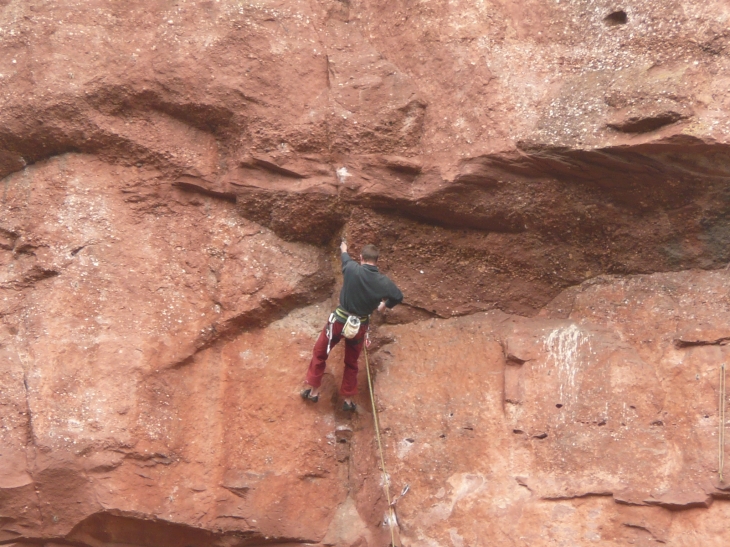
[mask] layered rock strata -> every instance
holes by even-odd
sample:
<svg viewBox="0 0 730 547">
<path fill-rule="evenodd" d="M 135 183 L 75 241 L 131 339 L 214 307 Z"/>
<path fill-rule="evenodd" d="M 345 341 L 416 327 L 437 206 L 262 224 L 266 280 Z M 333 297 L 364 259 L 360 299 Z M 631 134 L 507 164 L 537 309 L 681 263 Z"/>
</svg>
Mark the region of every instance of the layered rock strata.
<svg viewBox="0 0 730 547">
<path fill-rule="evenodd" d="M 371 410 L 362 386 L 355 417 L 341 414 L 336 396 L 341 350 L 335 348 L 322 402 L 306 407 L 297 395 L 313 340 L 338 297 L 337 244 L 345 236 L 355 252 L 367 241 L 382 247 L 381 266 L 407 294 L 403 305 L 373 323 L 371 358 L 400 545 L 726 545 L 730 490 L 721 473 L 720 372 L 730 334 L 729 121 L 727 83 L 730 8 L 723 2 L 564 0 L 514 2 L 242 1 L 68 2 L 0 0 L 0 377 L 0 543 L 13 545 L 138 546 L 303 544 L 373 546 L 390 542 Z"/>
</svg>

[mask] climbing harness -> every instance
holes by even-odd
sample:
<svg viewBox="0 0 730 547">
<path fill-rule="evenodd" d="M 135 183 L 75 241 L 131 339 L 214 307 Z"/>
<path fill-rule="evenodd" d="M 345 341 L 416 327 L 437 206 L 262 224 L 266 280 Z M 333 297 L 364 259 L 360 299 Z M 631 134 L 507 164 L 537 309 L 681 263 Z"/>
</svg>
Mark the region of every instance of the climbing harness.
<svg viewBox="0 0 730 547">
<path fill-rule="evenodd" d="M 334 313 L 341 322 L 346 323 L 351 317 L 355 317 L 362 324 L 367 324 L 369 321 L 369 316 L 358 316 L 349 312 L 340 306 L 338 306 Z"/>
<path fill-rule="evenodd" d="M 333 336 L 333 324 L 337 321 L 344 323 L 342 334 L 346 339 L 353 339 L 358 333 L 362 324 L 367 324 L 369 321 L 369 316 L 360 316 L 354 315 L 346 311 L 343 307 L 338 306 L 335 311 L 329 316 L 327 330 L 328 343 L 327 350 L 328 355 L 331 349 Z"/>
<path fill-rule="evenodd" d="M 396 547 L 395 540 L 395 532 L 394 528 L 397 524 L 394 509 L 394 504 L 396 500 L 391 501 L 390 490 L 390 480 L 385 466 L 384 455 L 380 433 L 379 420 L 375 400 L 368 355 L 369 335 L 366 335 L 366 341 L 364 346 L 366 367 L 369 390 L 373 414 L 376 436 L 379 452 L 383 477 L 383 484 L 384 490 L 388 504 L 388 522 L 391 534 L 391 547 Z M 405 488 L 403 494 L 408 491 Z"/>
<path fill-rule="evenodd" d="M 726 410 L 726 380 L 725 365 L 724 362 L 721 366 L 719 411 L 719 459 L 718 470 L 720 482 L 724 482 L 723 475 L 725 444 L 725 432 Z"/>
</svg>

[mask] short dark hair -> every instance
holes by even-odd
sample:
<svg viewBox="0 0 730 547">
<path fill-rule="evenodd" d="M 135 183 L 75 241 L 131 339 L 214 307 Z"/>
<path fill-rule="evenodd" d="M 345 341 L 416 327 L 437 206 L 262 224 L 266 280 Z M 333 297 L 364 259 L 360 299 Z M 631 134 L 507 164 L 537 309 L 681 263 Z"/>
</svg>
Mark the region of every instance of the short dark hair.
<svg viewBox="0 0 730 547">
<path fill-rule="evenodd" d="M 375 246 L 371 244 L 367 244 L 362 248 L 361 255 L 364 261 L 371 262 L 377 262 L 379 255 L 379 251 Z"/>
</svg>

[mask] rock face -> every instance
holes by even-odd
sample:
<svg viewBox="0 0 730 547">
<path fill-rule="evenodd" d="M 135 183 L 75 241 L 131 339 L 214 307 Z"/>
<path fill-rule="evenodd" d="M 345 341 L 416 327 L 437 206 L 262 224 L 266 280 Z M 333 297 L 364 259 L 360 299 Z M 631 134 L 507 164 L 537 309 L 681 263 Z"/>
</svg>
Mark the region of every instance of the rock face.
<svg viewBox="0 0 730 547">
<path fill-rule="evenodd" d="M 407 295 L 403 305 L 373 321 L 370 355 L 398 546 L 561 545 L 730 545 L 730 468 L 723 466 L 721 369 L 730 339 L 730 97 L 730 8 L 726 1 L 608 0 L 366 1 L 42 1 L 0 0 L 0 543 L 7 545 L 173 547 L 316 544 L 355 547 L 387 545 L 392 539 L 364 367 L 356 415 L 343 415 L 337 394 L 343 350 L 334 348 L 321 402 L 305 406 L 298 394 L 313 342 L 336 301 L 339 287 L 337 245 L 346 236 L 355 254 L 368 241 L 382 248 L 381 267 Z"/>
</svg>

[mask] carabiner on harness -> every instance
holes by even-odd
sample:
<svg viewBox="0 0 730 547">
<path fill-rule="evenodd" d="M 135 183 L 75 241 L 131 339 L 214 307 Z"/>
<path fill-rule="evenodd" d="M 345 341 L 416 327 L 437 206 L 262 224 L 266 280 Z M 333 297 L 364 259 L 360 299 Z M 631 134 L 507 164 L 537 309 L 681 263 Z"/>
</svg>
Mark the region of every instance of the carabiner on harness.
<svg viewBox="0 0 730 547">
<path fill-rule="evenodd" d="M 331 313 L 329 317 L 327 329 L 328 344 L 327 347 L 327 356 L 330 352 L 332 343 L 333 333 L 333 327 L 336 317 L 335 313 Z"/>
</svg>

